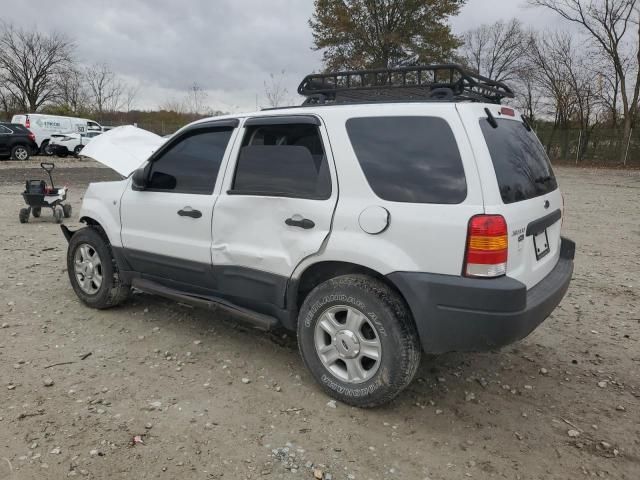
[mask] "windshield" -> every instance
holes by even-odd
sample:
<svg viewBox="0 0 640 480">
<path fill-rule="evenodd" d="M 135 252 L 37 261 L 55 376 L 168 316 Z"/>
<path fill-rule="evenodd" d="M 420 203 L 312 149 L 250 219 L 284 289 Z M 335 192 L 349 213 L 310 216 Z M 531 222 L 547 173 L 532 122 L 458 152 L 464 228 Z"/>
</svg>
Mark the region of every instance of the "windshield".
<svg viewBox="0 0 640 480">
<path fill-rule="evenodd" d="M 503 202 L 507 204 L 530 199 L 549 193 L 557 189 L 557 183 L 546 152 L 533 131 L 528 130 L 522 122 L 511 120 L 497 119 L 498 128 L 493 128 L 485 118 L 480 118 L 480 125 L 490 152 Z"/>
</svg>

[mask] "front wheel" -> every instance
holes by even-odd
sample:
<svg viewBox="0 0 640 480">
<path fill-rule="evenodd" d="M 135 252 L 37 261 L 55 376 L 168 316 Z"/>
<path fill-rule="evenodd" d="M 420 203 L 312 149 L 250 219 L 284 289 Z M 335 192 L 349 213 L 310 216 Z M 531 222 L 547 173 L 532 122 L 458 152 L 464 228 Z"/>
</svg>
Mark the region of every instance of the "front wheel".
<svg viewBox="0 0 640 480">
<path fill-rule="evenodd" d="M 375 407 L 390 401 L 410 384 L 419 366 L 421 351 L 417 332 L 408 308 L 403 300 L 395 291 L 378 279 L 363 275 L 346 275 L 329 280 L 316 287 L 306 298 L 301 308 L 298 321 L 298 338 L 300 351 L 306 365 L 316 380 L 329 395 L 345 403 L 360 407 Z"/>
<path fill-rule="evenodd" d="M 30 210 L 29 208 L 21 208 L 19 212 L 19 219 L 20 223 L 25 224 L 23 223 L 28 223 L 29 220 Z"/>
<path fill-rule="evenodd" d="M 130 292 L 130 286 L 123 284 L 120 279 L 110 246 L 103 235 L 96 228 L 88 227 L 77 231 L 70 239 L 67 254 L 67 268 L 71 284 L 77 296 L 87 305 L 93 308 L 104 309 L 119 305 L 127 298 Z"/>
<path fill-rule="evenodd" d="M 73 154 L 74 152 L 74 156 L 78 157 L 80 154 L 83 148 L 83 145 L 77 145 L 74 149 Z"/>
<path fill-rule="evenodd" d="M 66 205 L 62 205 L 62 207 L 64 218 L 70 218 L 72 213 L 72 206 L 69 204 L 64 204 Z"/>
<path fill-rule="evenodd" d="M 30 156 L 30 153 L 29 148 L 23 145 L 16 145 L 11 151 L 11 156 L 13 160 L 20 161 L 24 161 L 28 160 Z"/>
</svg>

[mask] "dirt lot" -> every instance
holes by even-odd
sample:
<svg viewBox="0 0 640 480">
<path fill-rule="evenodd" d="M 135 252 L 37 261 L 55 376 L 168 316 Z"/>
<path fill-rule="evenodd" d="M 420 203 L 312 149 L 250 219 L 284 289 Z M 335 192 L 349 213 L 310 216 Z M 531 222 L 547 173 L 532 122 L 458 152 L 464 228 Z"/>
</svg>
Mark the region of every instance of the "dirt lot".
<svg viewBox="0 0 640 480">
<path fill-rule="evenodd" d="M 20 192 L 27 177 L 39 178 L 40 171 L 10 162 L 0 164 L 0 479 L 62 478 L 72 476 L 102 479 L 137 478 L 314 479 L 314 467 L 332 479 L 459 479 L 466 478 L 547 479 L 602 478 L 638 480 L 640 468 L 640 172 L 557 169 L 568 207 L 563 231 L 578 243 L 575 277 L 566 299 L 547 322 L 527 339 L 502 351 L 484 354 L 450 354 L 423 362 L 416 380 L 396 402 L 379 410 L 360 410 L 338 403 L 334 409 L 303 367 L 292 336 L 259 333 L 225 313 L 212 314 L 139 293 L 122 308 L 96 312 L 81 305 L 70 288 L 65 268 L 66 242 L 48 212 L 28 225 L 19 225 Z M 114 178 L 110 171 L 88 162 L 59 161 L 58 182 L 70 184 L 75 218 L 88 181 Z M 141 435 L 144 444 L 133 444 L 134 435 Z"/>
</svg>

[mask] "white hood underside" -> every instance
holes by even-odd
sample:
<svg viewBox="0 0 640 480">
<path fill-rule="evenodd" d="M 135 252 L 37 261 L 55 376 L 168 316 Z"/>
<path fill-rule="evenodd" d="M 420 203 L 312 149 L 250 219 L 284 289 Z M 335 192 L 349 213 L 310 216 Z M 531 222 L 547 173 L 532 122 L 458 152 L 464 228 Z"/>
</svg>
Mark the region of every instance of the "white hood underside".
<svg viewBox="0 0 640 480">
<path fill-rule="evenodd" d="M 130 125 L 115 128 L 92 139 L 90 143 L 83 148 L 81 155 L 91 158 L 114 170 L 125 177 L 142 165 L 166 140 L 158 135 L 136 127 Z"/>
</svg>

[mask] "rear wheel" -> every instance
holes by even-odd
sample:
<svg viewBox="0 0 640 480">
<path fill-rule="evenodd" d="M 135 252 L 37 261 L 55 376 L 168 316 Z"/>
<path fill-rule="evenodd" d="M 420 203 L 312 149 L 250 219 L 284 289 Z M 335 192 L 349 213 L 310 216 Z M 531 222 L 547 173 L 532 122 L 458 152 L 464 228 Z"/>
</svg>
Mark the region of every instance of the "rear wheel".
<svg viewBox="0 0 640 480">
<path fill-rule="evenodd" d="M 87 227 L 75 233 L 70 239 L 67 255 L 67 265 L 70 281 L 77 296 L 88 306 L 99 309 L 109 308 L 117 305 L 126 300 L 130 291 L 130 286 L 123 284 L 119 277 L 109 243 L 101 233 L 95 228 Z"/>
<path fill-rule="evenodd" d="M 57 208 L 55 208 L 53 213 L 56 223 L 61 224 L 63 221 L 63 212 L 61 209 Z"/>
<path fill-rule="evenodd" d="M 70 218 L 71 216 L 72 210 L 72 206 L 68 204 L 66 204 L 62 206 L 64 218 Z"/>
<path fill-rule="evenodd" d="M 22 208 L 19 213 L 19 219 L 20 223 L 25 224 L 23 223 L 28 223 L 30 213 L 29 208 Z"/>
<path fill-rule="evenodd" d="M 83 145 L 77 145 L 74 149 L 74 151 L 73 152 L 76 157 L 78 157 L 83 148 Z"/>
<path fill-rule="evenodd" d="M 33 207 L 31 212 L 34 218 L 39 218 L 41 214 L 41 207 Z"/>
<path fill-rule="evenodd" d="M 422 355 L 416 329 L 406 304 L 398 294 L 380 280 L 365 275 L 346 275 L 329 280 L 316 287 L 307 297 L 302 305 L 298 321 L 298 338 L 300 351 L 305 363 L 315 378 L 329 395 L 345 403 L 360 407 L 374 407 L 388 402 L 409 385 L 417 370 Z"/>
<path fill-rule="evenodd" d="M 13 147 L 11 152 L 11 156 L 13 160 L 21 161 L 25 161 L 29 159 L 30 155 L 29 148 L 23 145 L 17 145 Z"/>
<path fill-rule="evenodd" d="M 42 144 L 40 148 L 40 152 L 44 155 L 46 156 L 50 156 L 54 155 L 55 151 L 55 150 L 54 146 L 50 144 L 48 140 L 45 140 Z"/>
</svg>

